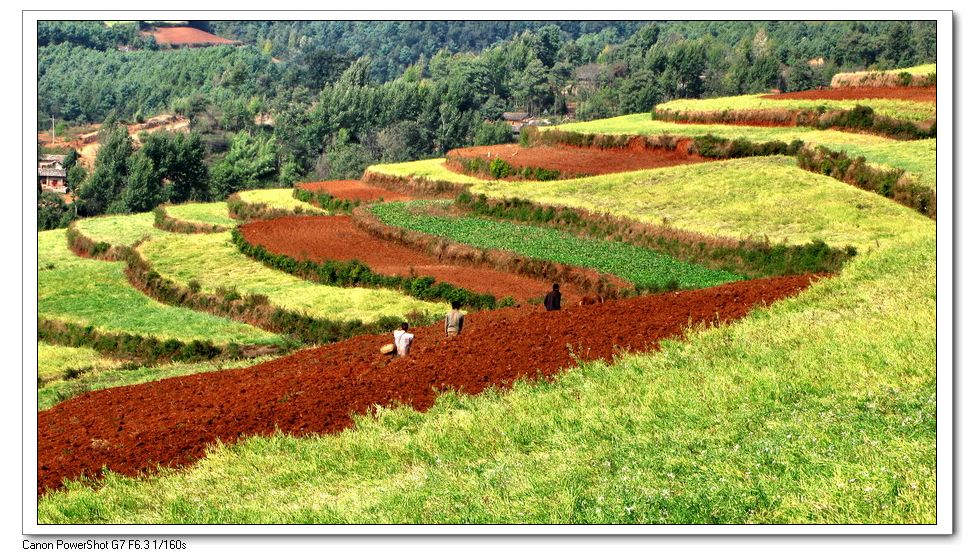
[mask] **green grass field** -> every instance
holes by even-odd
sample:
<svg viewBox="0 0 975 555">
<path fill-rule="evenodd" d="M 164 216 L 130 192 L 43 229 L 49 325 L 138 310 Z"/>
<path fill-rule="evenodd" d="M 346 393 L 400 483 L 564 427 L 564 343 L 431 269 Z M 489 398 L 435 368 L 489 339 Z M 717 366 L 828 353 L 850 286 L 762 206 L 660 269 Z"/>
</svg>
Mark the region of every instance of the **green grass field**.
<svg viewBox="0 0 975 555">
<path fill-rule="evenodd" d="M 100 371 L 115 368 L 123 364 L 122 361 L 105 357 L 93 349 L 80 347 L 70 347 L 39 342 L 37 348 L 39 385 L 42 381 L 45 384 L 63 380 L 64 373 L 70 369 L 85 368 L 90 368 L 94 371 Z"/>
<path fill-rule="evenodd" d="M 251 204 L 265 204 L 273 208 L 278 208 L 292 211 L 299 210 L 303 213 L 318 214 L 327 214 L 328 212 L 320 209 L 310 204 L 298 200 L 293 197 L 293 188 L 277 188 L 275 189 L 260 189 L 254 190 L 242 191 L 237 195 L 245 202 Z"/>
<path fill-rule="evenodd" d="M 46 523 L 797 523 L 933 523 L 935 519 L 935 297 L 935 240 L 932 226 L 922 231 L 902 230 L 880 248 L 857 257 L 837 276 L 819 283 L 797 297 L 757 311 L 732 326 L 691 332 L 685 341 L 666 341 L 660 353 L 626 356 L 612 364 L 585 364 L 552 381 L 520 383 L 509 393 L 488 392 L 475 397 L 444 394 L 425 415 L 403 408 L 380 410 L 376 417 L 358 418 L 356 428 L 337 435 L 297 439 L 280 435 L 252 438 L 232 446 L 216 446 L 204 460 L 183 471 L 166 470 L 149 479 L 110 476 L 96 484 L 79 483 L 39 499 L 39 521 Z"/>
<path fill-rule="evenodd" d="M 426 213 L 429 208 L 448 204 L 436 201 L 415 201 L 378 204 L 371 211 L 386 224 L 448 238 L 452 240 L 482 248 L 502 249 L 534 258 L 590 268 L 621 277 L 638 286 L 662 287 L 672 280 L 677 282 L 681 288 L 703 288 L 741 279 L 741 277 L 727 272 L 711 270 L 694 264 L 690 264 L 650 250 L 621 242 L 581 238 L 571 234 L 553 229 L 471 217 L 452 217 L 446 214 Z"/>
<path fill-rule="evenodd" d="M 399 177 L 416 177 L 436 181 L 445 181 L 455 183 L 471 184 L 482 183 L 487 181 L 476 177 L 452 171 L 444 167 L 445 158 L 438 158 L 407 162 L 375 165 L 368 167 L 365 171 Z"/>
<path fill-rule="evenodd" d="M 52 374 L 53 379 L 38 388 L 37 398 L 38 410 L 45 410 L 63 401 L 89 391 L 131 385 L 173 377 L 220 370 L 250 366 L 269 360 L 273 357 L 260 357 L 251 359 L 230 361 L 214 361 L 194 363 L 179 362 L 154 366 L 123 365 L 122 361 L 102 357 L 96 352 L 89 349 L 75 349 L 67 347 L 53 346 L 39 343 L 39 369 L 49 370 L 56 365 L 62 366 L 60 372 Z M 64 379 L 64 371 L 70 369 L 85 369 L 79 376 L 71 379 Z"/>
<path fill-rule="evenodd" d="M 383 289 L 333 287 L 314 283 L 267 267 L 245 256 L 231 242 L 229 232 L 209 234 L 171 234 L 143 244 L 138 248 L 154 269 L 162 275 L 184 285 L 193 280 L 198 281 L 204 291 L 214 292 L 218 287 L 237 289 L 241 294 L 262 294 L 267 296 L 273 305 L 288 309 L 303 311 L 314 317 L 341 320 L 357 319 L 367 323 L 384 316 L 402 317 L 413 310 L 429 314 L 440 314 L 446 310 L 446 304 L 420 301 L 399 292 Z"/>
<path fill-rule="evenodd" d="M 930 102 L 918 102 L 894 99 L 860 99 L 856 100 L 796 99 L 772 99 L 762 98 L 763 94 L 753 94 L 728 97 L 701 99 L 680 99 L 657 105 L 656 110 L 682 113 L 695 112 L 713 112 L 751 110 L 815 110 L 820 107 L 824 107 L 828 110 L 850 110 L 858 105 L 869 106 L 878 114 L 896 119 L 920 122 L 934 118 L 936 114 L 935 104 Z"/>
<path fill-rule="evenodd" d="M 236 226 L 238 222 L 229 216 L 227 206 L 225 202 L 212 202 L 210 203 L 190 203 L 166 206 L 165 209 L 168 215 L 175 219 L 192 223 L 202 224 L 217 225 L 228 227 Z"/>
<path fill-rule="evenodd" d="M 219 344 L 233 342 L 244 344 L 277 344 L 282 342 L 281 337 L 256 328 L 224 318 L 159 303 L 131 287 L 124 276 L 124 263 L 93 260 L 77 257 L 68 249 L 65 230 L 38 232 L 38 316 L 44 318 L 50 318 L 94 327 L 99 330 L 110 332 L 125 332 L 167 339 L 189 340 L 209 340 Z"/>
<path fill-rule="evenodd" d="M 799 169 L 793 159 L 784 156 L 739 159 L 543 183 L 494 182 L 471 187 L 472 193 L 483 193 L 490 197 L 518 197 L 546 204 L 589 209 L 632 218 L 649 223 L 670 225 L 676 228 L 732 238 L 749 237 L 800 245 L 817 239 L 838 247 L 853 245 L 862 251 L 897 237 L 908 229 L 934 229 L 934 222 L 908 208 L 872 193 L 860 190 L 831 178 Z"/>
<path fill-rule="evenodd" d="M 90 239 L 97 242 L 101 241 L 113 245 L 124 245 L 131 246 L 140 241 L 167 235 L 170 233 L 154 227 L 154 215 L 150 212 L 133 214 L 105 216 L 76 220 L 77 229 Z"/>
</svg>

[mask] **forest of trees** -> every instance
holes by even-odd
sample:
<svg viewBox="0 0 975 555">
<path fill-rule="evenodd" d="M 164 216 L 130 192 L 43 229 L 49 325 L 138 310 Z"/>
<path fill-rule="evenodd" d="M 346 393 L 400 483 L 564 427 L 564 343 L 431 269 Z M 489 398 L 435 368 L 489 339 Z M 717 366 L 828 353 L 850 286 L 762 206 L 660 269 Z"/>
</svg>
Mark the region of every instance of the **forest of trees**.
<svg viewBox="0 0 975 555">
<path fill-rule="evenodd" d="M 658 103 L 677 98 L 732 95 L 777 89 L 798 90 L 827 85 L 835 72 L 869 67 L 883 69 L 935 61 L 935 22 L 478 22 L 193 22 L 197 26 L 244 42 L 245 46 L 168 50 L 145 45 L 133 52 L 119 51 L 116 46 L 139 39 L 138 25 L 58 22 L 39 25 L 39 124 L 57 120 L 78 123 L 140 119 L 168 110 L 189 116 L 192 122 L 190 139 L 165 138 L 135 151 L 115 132 L 103 132 L 104 143 L 92 175 L 68 182 L 79 191 L 80 215 L 143 209 L 161 201 L 220 198 L 239 190 L 276 184 L 287 185 L 301 178 L 357 177 L 368 164 L 434 156 L 460 146 L 503 141 L 511 136 L 495 122 L 504 111 L 522 110 L 553 119 L 565 117 L 573 105 L 578 120 L 649 111 Z M 823 57 L 823 65 L 810 65 L 808 60 Z M 256 123 L 269 114 L 274 124 Z"/>
</svg>

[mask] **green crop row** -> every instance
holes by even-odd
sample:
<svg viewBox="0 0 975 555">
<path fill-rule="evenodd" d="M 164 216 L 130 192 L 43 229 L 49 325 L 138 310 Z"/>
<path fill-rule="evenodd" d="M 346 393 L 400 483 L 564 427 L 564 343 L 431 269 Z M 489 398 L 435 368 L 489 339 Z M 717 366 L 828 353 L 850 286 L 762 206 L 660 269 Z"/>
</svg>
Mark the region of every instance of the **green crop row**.
<svg viewBox="0 0 975 555">
<path fill-rule="evenodd" d="M 430 209 L 445 205 L 434 201 L 414 201 L 382 204 L 372 207 L 372 211 L 383 223 L 443 237 L 477 247 L 512 251 L 525 256 L 588 268 L 618 276 L 632 282 L 638 289 L 661 290 L 677 288 L 702 288 L 740 279 L 739 275 L 687 263 L 659 253 L 622 242 L 584 238 L 553 229 L 496 221 L 474 217 L 454 217 L 432 213 Z"/>
<path fill-rule="evenodd" d="M 564 207 L 542 206 L 523 199 L 513 198 L 500 200 L 464 193 L 457 198 L 455 205 L 473 215 L 551 227 L 593 238 L 611 238 L 667 255 L 673 258 L 715 269 L 742 275 L 750 278 L 792 274 L 835 272 L 851 257 L 856 254 L 855 248 L 837 249 L 817 240 L 801 245 L 773 245 L 763 242 L 725 239 L 677 230 L 667 227 L 642 224 L 629 219 Z"/>
</svg>

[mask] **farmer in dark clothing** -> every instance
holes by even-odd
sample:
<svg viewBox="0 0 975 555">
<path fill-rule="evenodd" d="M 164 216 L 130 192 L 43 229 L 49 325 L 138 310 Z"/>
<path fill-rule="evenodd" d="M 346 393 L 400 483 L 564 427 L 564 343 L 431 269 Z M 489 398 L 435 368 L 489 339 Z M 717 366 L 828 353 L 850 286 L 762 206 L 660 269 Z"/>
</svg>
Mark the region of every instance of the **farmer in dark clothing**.
<svg viewBox="0 0 975 555">
<path fill-rule="evenodd" d="M 561 306 L 561 294 L 559 291 L 559 285 L 558 283 L 552 285 L 552 290 L 545 296 L 544 305 L 547 311 L 560 310 Z"/>
<path fill-rule="evenodd" d="M 446 315 L 444 323 L 445 328 L 445 333 L 447 337 L 454 337 L 460 334 L 462 330 L 464 322 L 464 316 L 460 309 L 460 302 L 455 300 L 451 302 L 452 310 Z"/>
</svg>

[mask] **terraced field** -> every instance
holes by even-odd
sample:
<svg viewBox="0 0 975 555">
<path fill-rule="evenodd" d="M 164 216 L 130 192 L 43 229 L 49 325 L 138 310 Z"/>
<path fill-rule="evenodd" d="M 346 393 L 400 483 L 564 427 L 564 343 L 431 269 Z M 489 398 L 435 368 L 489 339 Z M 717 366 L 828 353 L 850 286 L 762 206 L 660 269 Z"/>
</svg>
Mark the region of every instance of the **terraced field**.
<svg viewBox="0 0 975 555">
<path fill-rule="evenodd" d="M 279 336 L 232 320 L 190 310 L 161 304 L 132 288 L 124 276 L 124 262 L 109 262 L 79 258 L 68 249 L 64 230 L 38 232 L 38 313 L 40 317 L 93 326 L 98 330 L 113 332 L 125 332 L 156 337 L 161 339 L 194 340 L 210 340 L 216 343 L 265 344 L 279 344 L 282 340 Z M 99 237 L 111 240 L 114 236 L 103 233 L 101 221 L 109 218 L 98 218 Z M 122 228 L 123 241 L 130 240 L 137 235 Z M 134 221 L 141 221 L 145 215 L 139 215 Z M 85 225 L 86 231 L 95 228 Z"/>
<path fill-rule="evenodd" d="M 455 241 L 479 247 L 500 249 L 539 259 L 580 266 L 619 276 L 639 286 L 663 288 L 670 282 L 676 282 L 680 288 L 703 288 L 741 279 L 735 274 L 712 270 L 678 260 L 653 251 L 617 241 L 587 239 L 553 229 L 490 220 L 474 217 L 455 217 L 442 211 L 449 203 L 434 201 L 414 201 L 381 204 L 372 208 L 372 212 L 383 222 L 390 225 L 448 238 Z"/>
<path fill-rule="evenodd" d="M 740 159 L 555 182 L 524 184 L 501 182 L 485 183 L 472 187 L 471 191 L 493 197 L 518 197 L 545 204 L 589 209 L 698 232 L 728 237 L 768 238 L 772 242 L 805 243 L 818 239 L 837 247 L 854 246 L 862 251 L 899 236 L 904 230 L 893 222 L 908 221 L 919 228 L 935 226 L 922 215 L 872 193 L 856 189 L 831 178 L 799 169 L 792 159 L 784 157 Z"/>
<path fill-rule="evenodd" d="M 203 291 L 215 292 L 217 288 L 230 289 L 234 288 L 241 294 L 258 294 L 267 296 L 272 305 L 306 312 L 315 317 L 339 320 L 359 320 L 368 323 L 385 316 L 403 317 L 414 311 L 425 314 L 439 314 L 446 311 L 446 304 L 420 301 L 398 292 L 380 289 L 332 287 L 313 283 L 266 267 L 240 253 L 230 240 L 230 232 L 193 235 L 171 234 L 143 244 L 138 249 L 159 274 L 186 286 L 192 281 L 199 283 Z"/>
<path fill-rule="evenodd" d="M 166 206 L 165 209 L 168 215 L 175 219 L 192 223 L 216 225 L 231 227 L 239 223 L 229 216 L 226 203 L 224 202 L 212 202 L 210 203 L 191 203 Z"/>
<path fill-rule="evenodd" d="M 644 297 L 544 314 L 528 307 L 471 315 L 469 332 L 452 340 L 435 327 L 419 329 L 416 354 L 389 363 L 372 354 L 384 337 L 365 336 L 230 373 L 135 388 L 141 399 L 158 401 L 177 389 L 186 399 L 204 399 L 213 384 L 225 384 L 220 402 L 195 404 L 193 416 L 168 408 L 141 417 L 184 424 L 174 442 L 194 433 L 211 438 L 207 417 L 233 432 L 231 441 L 209 445 L 203 458 L 187 467 L 134 477 L 109 472 L 97 481 L 77 480 L 39 497 L 38 521 L 46 523 L 905 523 L 936 523 L 936 222 L 885 198 L 798 168 L 790 157 L 747 158 L 546 183 L 486 181 L 448 171 L 439 159 L 374 167 L 370 171 L 469 184 L 471 192 L 602 211 L 700 233 L 801 244 L 819 238 L 834 246 L 855 245 L 859 253 L 836 275 L 814 281 L 811 287 L 718 327 L 669 322 L 671 332 L 646 352 L 627 323 L 638 317 L 640 332 L 656 333 L 655 311 L 665 312 L 689 297 L 737 299 L 749 282 L 655 298 Z M 393 295 L 376 304 L 351 289 L 333 291 L 263 267 L 238 253 L 224 233 L 191 236 L 157 232 L 137 247 L 162 274 L 185 284 L 195 280 L 205 289 L 236 287 L 242 293 L 265 293 L 274 304 L 335 318 L 360 309 L 368 315 L 390 307 L 444 311 L 444 307 Z M 614 273 L 652 282 L 663 271 L 701 287 L 718 278 L 605 241 L 586 241 L 552 230 L 414 210 L 439 204 L 423 201 L 373 206 L 374 213 L 388 223 L 477 244 L 610 265 Z M 862 149 L 869 162 L 906 168 L 933 185 L 935 140 L 900 143 L 870 136 L 815 130 L 669 124 L 628 116 L 565 127 L 603 133 L 699 135 L 712 128 L 762 141 L 799 138 L 812 143 Z M 98 421 L 127 406 L 122 396 L 105 392 L 63 409 L 63 414 Z M 89 233 L 133 244 L 145 237 L 144 220 L 84 223 Z M 85 388 L 128 378 L 110 367 L 93 373 Z M 592 360 L 585 340 L 598 337 L 630 348 L 611 348 Z M 521 348 L 549 366 L 521 368 L 514 353 Z M 327 401 L 350 395 L 361 414 L 349 415 Z M 488 388 L 492 373 L 519 378 L 507 389 Z M 56 353 L 47 356 L 47 377 L 64 370 Z M 412 380 L 421 387 L 402 399 L 395 388 Z M 234 418 L 258 434 L 237 439 Z M 383 400 L 354 396 L 371 383 Z M 307 414 L 324 415 L 311 427 L 322 434 L 306 434 Z M 450 391 L 456 383 L 467 384 L 474 396 Z M 454 381 L 468 368 L 484 366 L 463 382 Z M 170 370 L 143 369 L 147 381 Z M 58 233 L 38 234 L 53 249 Z M 40 420 L 57 424 L 58 406 Z M 260 389 L 260 398 L 248 396 L 243 384 Z M 119 270 L 118 264 L 74 259 Z M 529 379 L 542 367 L 548 379 Z M 306 376 L 329 376 L 311 385 Z M 468 361 L 454 368 L 443 361 Z"/>
<path fill-rule="evenodd" d="M 96 242 L 103 242 L 113 245 L 122 245 L 131 246 L 141 241 L 166 236 L 170 233 L 154 227 L 154 218 L 151 212 L 124 215 L 115 215 L 81 219 L 76 222 L 77 229 L 85 236 Z"/>
<path fill-rule="evenodd" d="M 648 114 L 635 114 L 609 119 L 561 125 L 552 128 L 583 133 L 656 136 L 666 135 L 688 137 L 711 135 L 728 139 L 740 138 L 755 142 L 783 141 L 788 142 L 798 139 L 812 146 L 821 145 L 836 151 L 846 151 L 852 156 L 864 156 L 868 163 L 880 167 L 903 169 L 916 178 L 921 185 L 936 189 L 936 138 L 911 141 L 899 141 L 873 135 L 798 127 L 765 127 L 677 123 L 655 120 Z M 398 177 L 416 177 L 465 184 L 477 184 L 491 181 L 452 171 L 443 165 L 443 159 L 430 159 L 420 161 L 372 166 L 366 171 Z"/>
<path fill-rule="evenodd" d="M 327 214 L 327 212 L 307 203 L 298 200 L 293 197 L 293 188 L 277 188 L 275 189 L 262 189 L 243 191 L 238 194 L 241 200 L 250 204 L 265 204 L 272 208 L 277 208 L 292 211 L 298 211 L 308 214 Z"/>
<path fill-rule="evenodd" d="M 850 110 L 859 105 L 871 107 L 876 114 L 896 119 L 920 122 L 934 118 L 936 114 L 934 103 L 889 99 L 834 100 L 820 99 L 813 100 L 764 98 L 764 93 L 738 96 L 704 99 L 679 99 L 655 106 L 658 111 L 687 113 L 696 112 L 718 113 L 726 111 L 816 110 L 822 106 L 827 110 Z"/>
<path fill-rule="evenodd" d="M 481 183 L 486 180 L 452 171 L 444 166 L 445 158 L 438 158 L 408 162 L 374 165 L 367 168 L 366 173 L 375 173 L 397 177 L 413 177 L 431 180 L 439 180 L 455 183 L 470 184 Z"/>
</svg>

